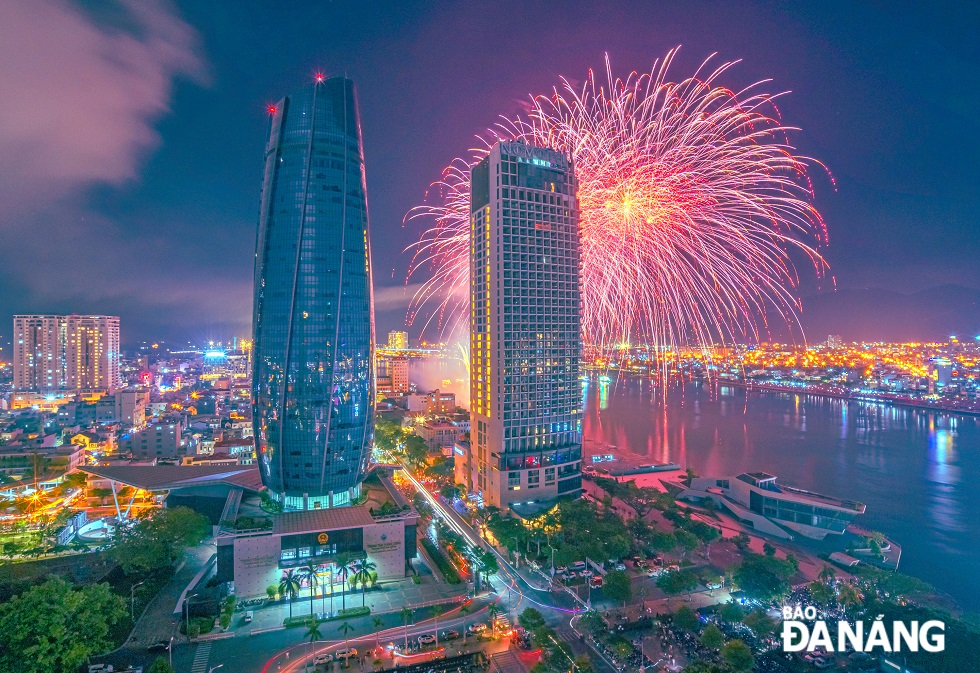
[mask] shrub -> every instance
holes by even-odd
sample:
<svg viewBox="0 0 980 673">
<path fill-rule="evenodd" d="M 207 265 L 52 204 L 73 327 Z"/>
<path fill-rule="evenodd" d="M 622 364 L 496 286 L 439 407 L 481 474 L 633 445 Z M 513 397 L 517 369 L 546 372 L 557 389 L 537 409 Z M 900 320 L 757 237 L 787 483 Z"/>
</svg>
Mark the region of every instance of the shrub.
<svg viewBox="0 0 980 673">
<path fill-rule="evenodd" d="M 438 568 L 449 584 L 458 584 L 462 581 L 458 573 L 453 565 L 449 561 L 445 554 L 428 539 L 423 537 L 421 541 L 423 547 L 436 564 Z"/>
</svg>

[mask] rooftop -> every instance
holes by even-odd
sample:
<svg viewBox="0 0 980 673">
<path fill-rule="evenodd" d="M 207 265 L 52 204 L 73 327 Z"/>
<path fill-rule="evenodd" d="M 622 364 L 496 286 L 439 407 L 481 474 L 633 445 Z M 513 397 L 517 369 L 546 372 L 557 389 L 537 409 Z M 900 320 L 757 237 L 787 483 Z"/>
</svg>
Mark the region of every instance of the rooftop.
<svg viewBox="0 0 980 673">
<path fill-rule="evenodd" d="M 216 466 L 192 465 L 188 466 L 166 465 L 117 465 L 115 466 L 79 466 L 80 471 L 148 491 L 163 491 L 217 483 L 223 483 L 253 491 L 259 491 L 262 487 L 257 466 Z"/>
<path fill-rule="evenodd" d="M 273 529 L 273 534 L 288 534 L 361 527 L 371 525 L 375 522 L 365 505 L 357 506 L 343 507 L 282 513 L 274 518 Z"/>
</svg>

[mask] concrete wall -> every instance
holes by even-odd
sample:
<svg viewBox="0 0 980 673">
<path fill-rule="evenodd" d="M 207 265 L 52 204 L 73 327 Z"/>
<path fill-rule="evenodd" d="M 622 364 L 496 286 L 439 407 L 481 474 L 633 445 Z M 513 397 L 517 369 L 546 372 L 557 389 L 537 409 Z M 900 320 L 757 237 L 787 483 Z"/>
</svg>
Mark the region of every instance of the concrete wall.
<svg viewBox="0 0 980 673">
<path fill-rule="evenodd" d="M 261 536 L 235 538 L 234 543 L 234 571 L 236 595 L 240 597 L 266 595 L 266 587 L 273 584 L 278 586 L 282 573 L 278 566 L 281 548 L 279 536 L 265 535 Z"/>
<path fill-rule="evenodd" d="M 369 560 L 376 564 L 379 581 L 405 578 L 405 566 L 404 521 L 398 520 L 390 522 L 376 524 L 364 527 L 364 548 Z"/>
</svg>

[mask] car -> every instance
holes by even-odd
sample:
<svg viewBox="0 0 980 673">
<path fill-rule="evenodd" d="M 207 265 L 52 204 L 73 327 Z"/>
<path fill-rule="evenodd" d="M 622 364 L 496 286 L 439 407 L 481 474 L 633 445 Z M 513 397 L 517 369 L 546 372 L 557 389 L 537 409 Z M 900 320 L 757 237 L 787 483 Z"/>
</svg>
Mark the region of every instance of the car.
<svg viewBox="0 0 980 673">
<path fill-rule="evenodd" d="M 586 563 L 583 561 L 577 561 L 572 563 L 570 567 L 573 570 L 578 571 L 586 569 Z"/>
<path fill-rule="evenodd" d="M 597 575 L 590 579 L 590 583 L 593 588 L 601 588 L 604 584 L 604 580 L 602 576 Z"/>
<path fill-rule="evenodd" d="M 722 588 L 722 584 L 720 583 L 715 582 L 713 583 L 707 583 L 706 588 L 710 590 L 714 590 Z"/>
<path fill-rule="evenodd" d="M 658 568 L 653 568 L 655 569 L 650 570 L 647 574 L 649 578 L 658 578 L 663 574 L 663 570 Z"/>
<path fill-rule="evenodd" d="M 489 627 L 484 623 L 476 623 L 467 627 L 467 631 L 471 634 L 479 634 L 483 632 Z"/>
<path fill-rule="evenodd" d="M 625 571 L 626 569 L 626 565 L 620 562 L 615 565 L 615 569 L 618 571 Z"/>
<path fill-rule="evenodd" d="M 165 640 L 160 640 L 148 646 L 147 649 L 148 652 L 164 652 L 170 650 L 170 642 Z"/>
<path fill-rule="evenodd" d="M 557 574 L 562 574 L 567 572 L 568 570 L 569 569 L 565 566 L 557 566 L 555 569 Z"/>
<path fill-rule="evenodd" d="M 95 664 L 89 665 L 88 669 L 88 673 L 113 673 L 114 670 L 112 664 Z"/>
<path fill-rule="evenodd" d="M 424 634 L 419 636 L 418 636 L 417 640 L 420 645 L 427 645 L 432 644 L 436 642 L 436 637 L 430 634 Z"/>
<path fill-rule="evenodd" d="M 250 610 L 244 613 L 243 622 L 247 624 L 248 623 L 252 622 L 252 621 L 254 617 L 254 612 Z"/>
<path fill-rule="evenodd" d="M 343 648 L 334 652 L 334 660 L 346 660 L 352 657 L 356 657 L 358 655 L 358 651 L 354 648 Z"/>
<path fill-rule="evenodd" d="M 460 632 L 456 630 L 448 630 L 442 632 L 440 636 L 443 640 L 448 641 L 458 639 L 460 636 Z"/>
<path fill-rule="evenodd" d="M 672 564 L 668 566 L 667 566 L 665 570 L 669 572 L 673 572 L 679 570 L 680 566 L 676 564 Z"/>
<path fill-rule="evenodd" d="M 582 577 L 587 578 L 593 576 L 593 571 L 587 569 L 583 570 L 578 574 Z"/>
</svg>

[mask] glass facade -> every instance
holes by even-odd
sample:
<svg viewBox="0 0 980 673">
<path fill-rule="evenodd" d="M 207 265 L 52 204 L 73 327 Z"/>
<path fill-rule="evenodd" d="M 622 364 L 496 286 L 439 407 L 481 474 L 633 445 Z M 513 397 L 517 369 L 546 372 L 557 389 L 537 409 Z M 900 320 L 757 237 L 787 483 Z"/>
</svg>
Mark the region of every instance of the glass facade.
<svg viewBox="0 0 980 673">
<path fill-rule="evenodd" d="M 324 79 L 274 105 L 266 152 L 254 274 L 253 405 L 257 456 L 263 483 L 290 508 L 308 509 L 349 504 L 359 491 L 373 435 L 374 391 L 373 367 L 374 328 L 367 201 L 360 124 L 354 83 L 344 77 Z"/>
<path fill-rule="evenodd" d="M 750 494 L 750 510 L 773 520 L 788 522 L 825 529 L 841 534 L 854 517 L 855 513 L 778 498 L 765 496 L 753 490 Z"/>
</svg>

